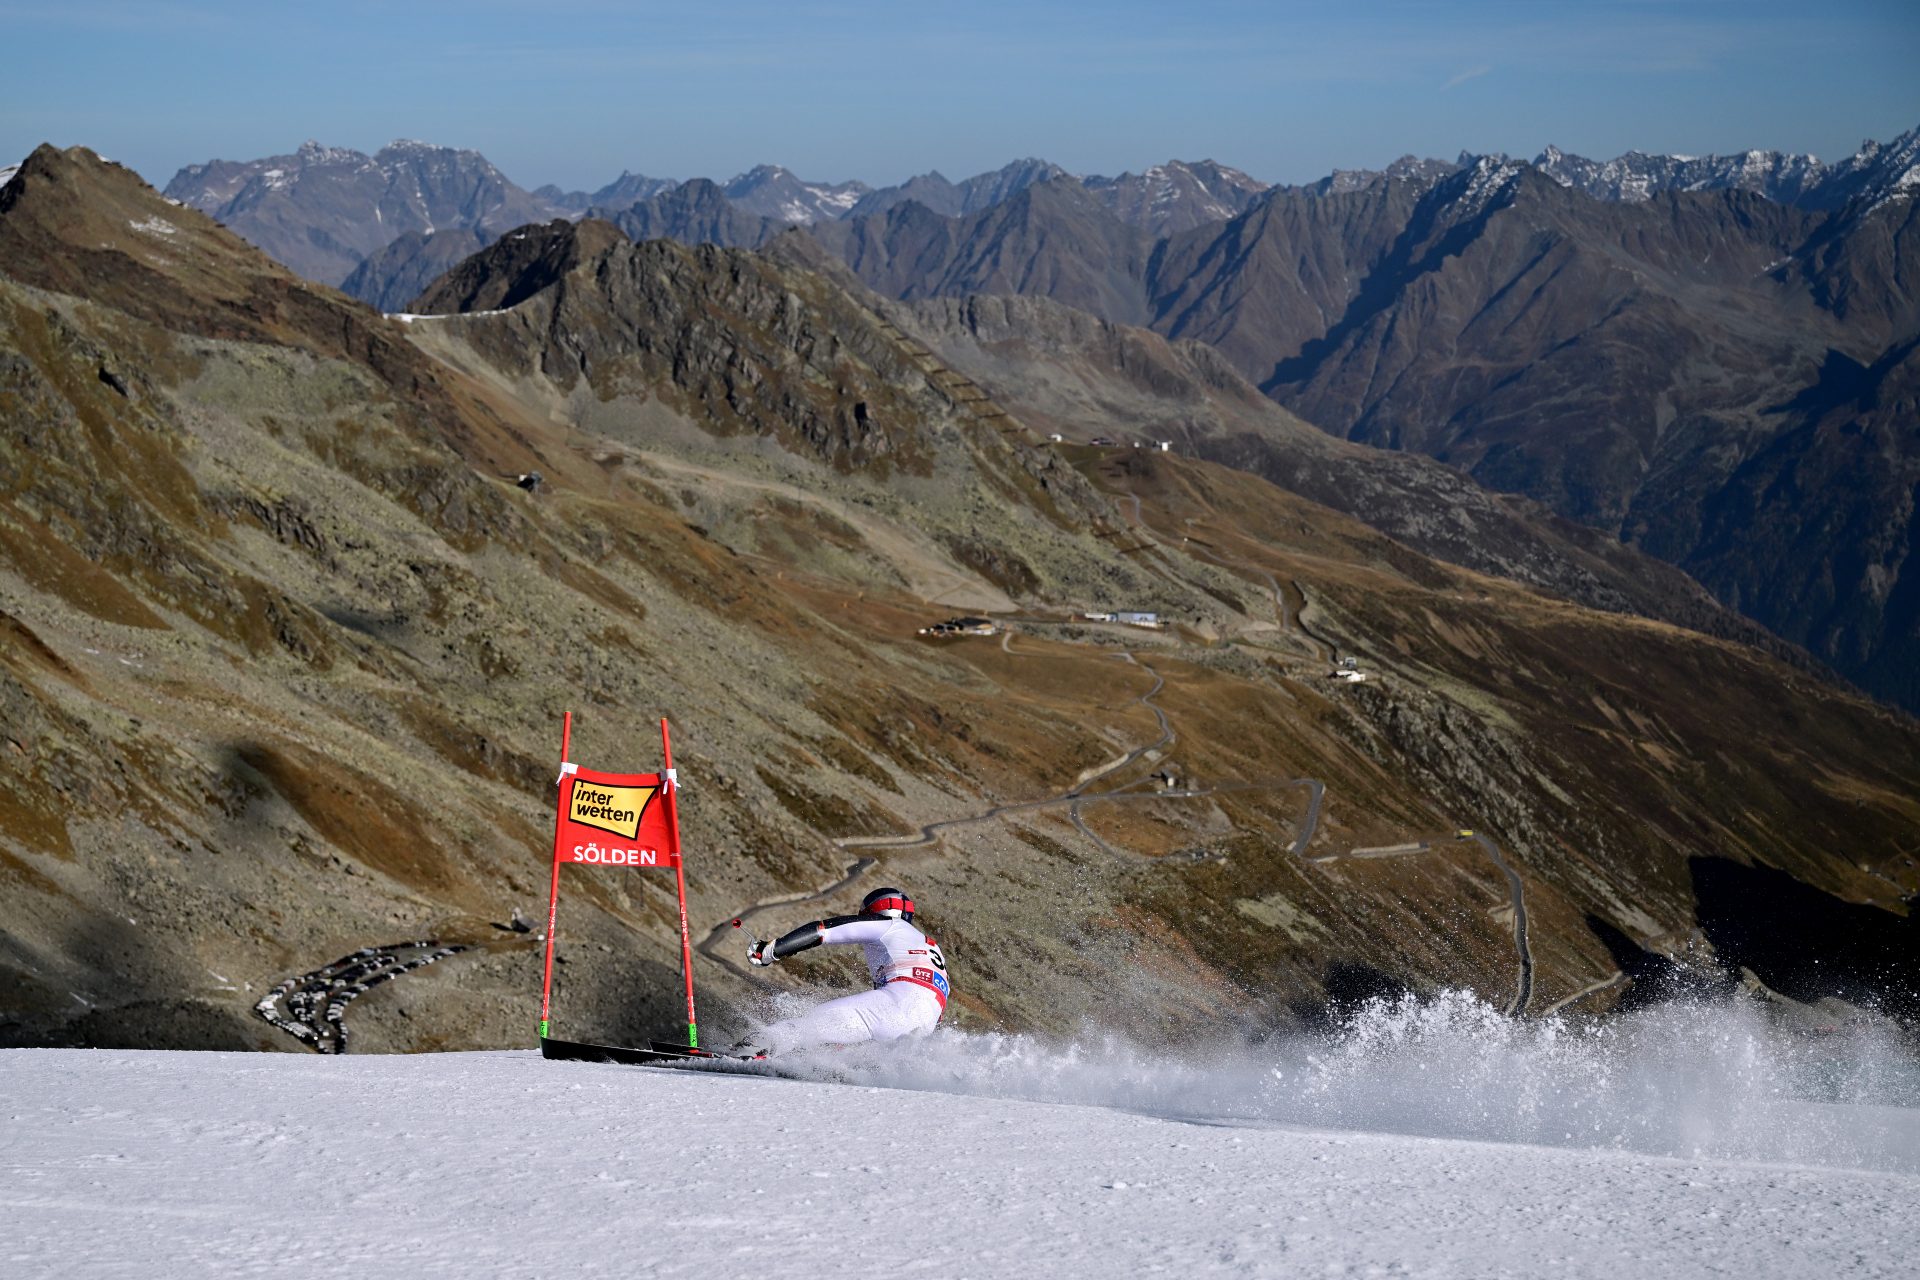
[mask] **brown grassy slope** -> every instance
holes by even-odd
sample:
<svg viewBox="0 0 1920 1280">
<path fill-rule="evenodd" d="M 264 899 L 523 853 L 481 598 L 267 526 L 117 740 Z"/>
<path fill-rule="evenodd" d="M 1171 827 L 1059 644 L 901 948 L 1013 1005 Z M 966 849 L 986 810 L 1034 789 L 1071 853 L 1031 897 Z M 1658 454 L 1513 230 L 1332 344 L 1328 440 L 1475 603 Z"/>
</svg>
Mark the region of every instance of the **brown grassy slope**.
<svg viewBox="0 0 1920 1280">
<path fill-rule="evenodd" d="M 1349 736 L 1392 765 L 1393 784 L 1423 792 L 1466 826 L 1491 828 L 1541 886 L 1535 912 L 1574 954 L 1594 949 L 1576 927 L 1590 913 L 1647 939 L 1686 934 L 1697 909 L 1690 859 L 1711 856 L 1766 863 L 1849 902 L 1876 902 L 1896 912 L 1918 883 L 1912 845 L 1920 826 L 1920 768 L 1913 720 L 1828 687 L 1752 650 L 1665 624 L 1592 612 L 1461 570 L 1409 563 L 1405 549 L 1230 470 L 1131 452 L 1086 457 L 1087 468 L 1111 488 L 1140 495 L 1148 518 L 1167 543 L 1253 565 L 1305 591 L 1307 625 L 1359 659 L 1374 681 L 1335 695 Z M 1363 807 L 1379 809 L 1387 797 L 1362 793 Z"/>
</svg>

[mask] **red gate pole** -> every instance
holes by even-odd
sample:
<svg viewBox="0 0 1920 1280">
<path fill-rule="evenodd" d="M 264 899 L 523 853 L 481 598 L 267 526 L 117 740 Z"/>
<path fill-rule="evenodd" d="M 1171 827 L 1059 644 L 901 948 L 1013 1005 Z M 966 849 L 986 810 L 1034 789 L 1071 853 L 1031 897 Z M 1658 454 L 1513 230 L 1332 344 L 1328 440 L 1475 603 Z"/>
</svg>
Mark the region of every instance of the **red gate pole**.
<svg viewBox="0 0 1920 1280">
<path fill-rule="evenodd" d="M 555 832 L 549 908 L 546 936 L 542 1001 L 538 1035 L 544 1040 L 548 1037 L 552 975 L 555 945 L 555 929 L 560 863 L 560 826 L 562 819 L 562 799 L 570 750 L 571 711 L 564 713 L 561 769 L 556 784 Z"/>
<path fill-rule="evenodd" d="M 661 728 L 667 797 L 667 808 L 678 897 L 685 983 L 689 1047 L 698 1047 L 697 1023 L 695 1014 L 694 991 L 683 860 L 681 853 L 677 812 L 677 775 L 673 767 L 668 724 L 664 716 L 660 723 Z"/>
</svg>

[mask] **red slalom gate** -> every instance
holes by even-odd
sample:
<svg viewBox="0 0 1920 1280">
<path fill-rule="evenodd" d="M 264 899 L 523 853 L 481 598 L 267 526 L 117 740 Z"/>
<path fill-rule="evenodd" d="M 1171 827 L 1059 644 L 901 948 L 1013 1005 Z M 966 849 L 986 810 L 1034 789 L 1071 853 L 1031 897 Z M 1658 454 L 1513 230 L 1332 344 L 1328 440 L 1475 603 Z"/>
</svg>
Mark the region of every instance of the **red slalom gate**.
<svg viewBox="0 0 1920 1280">
<path fill-rule="evenodd" d="M 564 718 L 543 983 L 539 1033 L 543 1042 L 550 1038 L 550 1010 L 560 870 L 563 865 L 657 868 L 673 867 L 678 895 L 689 1046 L 698 1046 L 684 873 L 677 818 L 677 774 L 673 766 L 668 721 L 660 720 L 664 766 L 660 774 L 613 774 L 583 770 L 570 761 L 571 711 Z"/>
</svg>

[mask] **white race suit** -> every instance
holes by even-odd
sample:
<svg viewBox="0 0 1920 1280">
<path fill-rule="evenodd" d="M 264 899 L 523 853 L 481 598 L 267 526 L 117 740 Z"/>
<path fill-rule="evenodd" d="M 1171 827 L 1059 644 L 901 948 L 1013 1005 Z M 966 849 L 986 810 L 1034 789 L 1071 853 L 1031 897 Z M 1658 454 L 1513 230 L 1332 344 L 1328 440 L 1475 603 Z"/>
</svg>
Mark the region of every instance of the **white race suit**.
<svg viewBox="0 0 1920 1280">
<path fill-rule="evenodd" d="M 937 943 L 909 921 L 880 915 L 859 915 L 817 921 L 789 932 L 772 945 L 767 954 L 776 960 L 817 945 L 860 944 L 874 983 L 875 989 L 827 1001 L 803 1015 L 767 1026 L 758 1038 L 769 1053 L 776 1054 L 807 1046 L 889 1040 L 934 1029 L 944 1011 L 950 991 L 945 959 Z"/>
</svg>

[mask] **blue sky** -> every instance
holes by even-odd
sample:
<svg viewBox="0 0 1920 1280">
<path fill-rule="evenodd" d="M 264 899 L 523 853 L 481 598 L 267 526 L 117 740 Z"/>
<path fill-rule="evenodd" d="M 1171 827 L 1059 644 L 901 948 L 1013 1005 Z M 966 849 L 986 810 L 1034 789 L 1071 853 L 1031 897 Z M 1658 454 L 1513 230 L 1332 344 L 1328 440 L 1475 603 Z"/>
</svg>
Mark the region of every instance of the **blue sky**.
<svg viewBox="0 0 1920 1280">
<path fill-rule="evenodd" d="M 307 137 L 370 151 L 398 136 L 479 149 L 523 186 L 599 187 L 625 168 L 662 177 L 728 176 L 766 160 L 813 178 L 890 182 L 933 167 L 956 179 L 1031 154 L 1082 172 L 1115 172 L 1171 158 L 1216 158 L 1271 181 L 1307 181 L 1337 167 L 1378 166 L 1405 152 L 1450 157 L 1462 149 L 1532 155 L 1547 143 L 1599 158 L 1630 149 L 1699 153 L 1773 146 L 1832 158 L 1920 125 L 1920 0 L 1645 0 L 1290 3 L 1284 0 L 1058 3 L 628 3 L 414 0 L 391 3 L 105 3 L 98 0 L 0 0 L 0 164 L 44 141 L 88 145 L 163 184 L 181 164 L 213 158 L 246 159 L 290 150 Z"/>
</svg>

